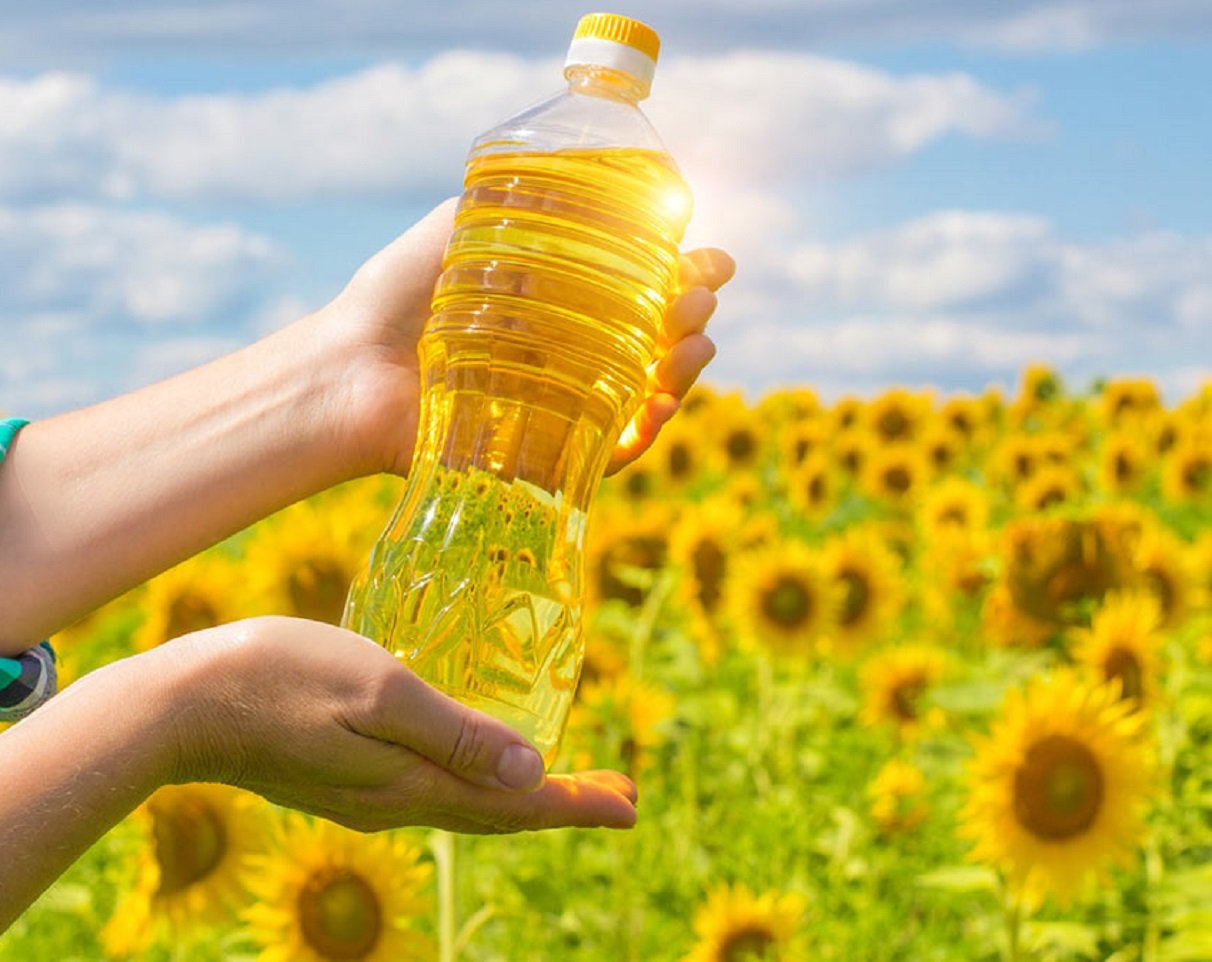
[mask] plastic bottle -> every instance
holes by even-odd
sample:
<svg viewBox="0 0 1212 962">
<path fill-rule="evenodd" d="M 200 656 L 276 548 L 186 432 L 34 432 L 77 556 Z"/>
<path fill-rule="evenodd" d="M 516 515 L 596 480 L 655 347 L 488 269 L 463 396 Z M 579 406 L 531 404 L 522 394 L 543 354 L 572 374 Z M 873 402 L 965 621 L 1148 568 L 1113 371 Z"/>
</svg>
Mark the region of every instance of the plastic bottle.
<svg viewBox="0 0 1212 962">
<path fill-rule="evenodd" d="M 420 347 L 422 382 L 418 441 L 407 489 L 346 601 L 344 624 L 384 645 L 427 681 L 458 699 L 506 721 L 535 743 L 549 765 L 557 750 L 581 667 L 582 547 L 591 500 L 622 431 L 643 400 L 658 351 L 663 314 L 676 282 L 677 249 L 690 214 L 690 193 L 638 104 L 649 92 L 659 44 L 655 31 L 640 22 L 608 14 L 590 14 L 579 22 L 565 64 L 566 89 L 476 138 L 467 160 L 464 190 Z"/>
</svg>

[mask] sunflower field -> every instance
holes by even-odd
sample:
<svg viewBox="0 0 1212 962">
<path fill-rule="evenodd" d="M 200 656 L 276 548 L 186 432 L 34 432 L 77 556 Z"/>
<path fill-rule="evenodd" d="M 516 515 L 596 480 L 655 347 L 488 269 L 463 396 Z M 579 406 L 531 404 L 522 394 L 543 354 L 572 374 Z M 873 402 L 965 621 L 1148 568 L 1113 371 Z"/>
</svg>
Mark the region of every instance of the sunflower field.
<svg viewBox="0 0 1212 962">
<path fill-rule="evenodd" d="M 365 836 L 273 807 L 254 796 L 214 784 L 164 788 L 95 846 L 0 939 L 0 959 L 28 962 L 109 959 L 260 960 L 718 962 L 833 960 L 1100 960 L 1158 962 L 1212 959 L 1212 386 L 1169 404 L 1149 379 L 1113 379 L 1076 392 L 1044 365 L 1027 368 L 1014 392 L 950 396 L 901 388 L 824 403 L 808 388 L 779 390 L 755 401 L 699 386 L 645 457 L 604 483 L 588 527 L 584 670 L 557 769 L 617 767 L 640 787 L 639 822 L 632 832 L 561 830 L 516 836 L 468 837 L 416 828 Z M 131 592 L 55 638 L 67 683 L 102 664 L 220 621 L 273 612 L 338 622 L 347 589 L 402 489 L 400 479 L 375 477 L 302 501 Z"/>
</svg>

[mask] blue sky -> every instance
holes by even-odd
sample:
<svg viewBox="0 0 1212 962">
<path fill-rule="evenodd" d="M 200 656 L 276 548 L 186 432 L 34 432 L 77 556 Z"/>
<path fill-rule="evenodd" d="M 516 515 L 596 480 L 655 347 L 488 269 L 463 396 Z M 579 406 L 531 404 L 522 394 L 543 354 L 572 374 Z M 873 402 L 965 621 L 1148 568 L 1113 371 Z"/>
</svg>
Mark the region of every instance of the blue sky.
<svg viewBox="0 0 1212 962">
<path fill-rule="evenodd" d="M 958 0 L 749 0 L 730 3 L 636 0 L 609 9 L 646 19 L 664 43 L 648 112 L 695 190 L 697 207 L 688 241 L 728 247 L 740 265 L 711 325 L 720 352 L 705 378 L 754 397 L 783 384 L 809 384 L 828 398 L 901 384 L 975 393 L 992 382 L 1012 387 L 1025 363 L 1048 360 L 1080 388 L 1097 376 L 1149 375 L 1177 400 L 1212 375 L 1212 5 L 1203 0 L 1039 0 L 990 4 Z M 247 343 L 333 296 L 359 263 L 459 186 L 463 153 L 477 132 L 559 88 L 559 63 L 582 6 L 555 0 L 516 4 L 451 0 L 438 6 L 403 0 L 111 0 L 51 0 L 37 6 L 0 0 L 0 331 L 0 412 L 39 418 L 133 388 Z"/>
</svg>

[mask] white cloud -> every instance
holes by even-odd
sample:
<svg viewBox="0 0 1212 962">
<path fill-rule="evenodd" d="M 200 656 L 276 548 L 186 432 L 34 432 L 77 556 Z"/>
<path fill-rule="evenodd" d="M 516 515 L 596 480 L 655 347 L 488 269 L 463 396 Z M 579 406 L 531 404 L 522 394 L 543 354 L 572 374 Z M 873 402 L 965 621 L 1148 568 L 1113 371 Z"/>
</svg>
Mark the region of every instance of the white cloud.
<svg viewBox="0 0 1212 962">
<path fill-rule="evenodd" d="M 0 15 L 0 63 L 39 67 L 52 63 L 91 63 L 134 54 L 212 58 L 300 58 L 316 54 L 351 57 L 416 56 L 457 45 L 527 54 L 561 53 L 580 12 L 561 0 L 530 0 L 523 18 L 512 5 L 477 0 L 452 0 L 426 5 L 398 0 L 296 0 L 288 4 L 275 0 L 125 0 L 98 5 L 94 0 L 58 0 L 51 4 L 26 4 Z M 742 3 L 714 0 L 690 6 L 683 0 L 632 0 L 628 12 L 654 25 L 670 48 L 698 53 L 745 45 L 797 50 L 836 44 L 911 41 L 958 42 L 1014 50 L 1073 50 L 1101 44 L 1166 38 L 1184 40 L 1212 37 L 1212 10 L 1205 0 L 1013 0 L 1001 3 L 975 3 L 970 0 L 810 2 L 803 0 L 752 0 Z"/>
<path fill-rule="evenodd" d="M 333 196 L 406 196 L 458 188 L 464 155 L 474 136 L 563 84 L 558 61 L 529 61 L 503 54 L 450 52 L 415 68 L 390 63 L 309 86 L 249 94 L 161 97 L 105 88 L 87 76 L 59 73 L 0 83 L 0 195 L 23 202 L 48 197 L 281 200 Z M 973 136 L 1019 136 L 1038 128 L 1020 97 L 1003 95 L 962 74 L 897 76 L 845 62 L 798 54 L 764 52 L 669 60 L 649 110 L 672 152 L 690 171 L 746 183 L 827 176 L 889 164 L 953 131 Z"/>
<path fill-rule="evenodd" d="M 284 264 L 284 254 L 265 238 L 234 225 L 193 225 L 163 213 L 62 204 L 42 208 L 0 208 L 0 328 L 12 349 L 0 353 L 0 409 L 33 417 L 86 404 L 138 385 L 222 347 L 231 347 L 246 339 L 247 314 L 266 295 Z"/>
<path fill-rule="evenodd" d="M 975 388 L 990 380 L 1012 383 L 1025 363 L 1046 359 L 1081 383 L 1096 376 L 1147 372 L 1176 392 L 1193 384 L 1192 360 L 1212 358 L 1212 302 L 1207 280 L 1212 274 L 1212 239 L 1152 231 L 1113 241 L 1081 242 L 1065 237 L 1045 218 L 993 212 L 942 211 L 890 228 L 831 243 L 802 240 L 802 226 L 767 241 L 792 251 L 781 263 L 781 276 L 768 265 L 756 282 L 748 278 L 742 261 L 734 289 L 723 291 L 719 319 L 710 327 L 720 349 L 709 376 L 757 393 L 776 383 L 810 383 L 832 393 L 897 382 Z"/>
<path fill-rule="evenodd" d="M 30 208 L 0 207 L 0 316 L 73 312 L 96 323 L 109 317 L 149 324 L 191 321 L 210 316 L 234 304 L 281 265 L 284 255 L 270 240 L 234 225 L 191 225 L 161 212 L 110 209 L 76 203 Z"/>
</svg>

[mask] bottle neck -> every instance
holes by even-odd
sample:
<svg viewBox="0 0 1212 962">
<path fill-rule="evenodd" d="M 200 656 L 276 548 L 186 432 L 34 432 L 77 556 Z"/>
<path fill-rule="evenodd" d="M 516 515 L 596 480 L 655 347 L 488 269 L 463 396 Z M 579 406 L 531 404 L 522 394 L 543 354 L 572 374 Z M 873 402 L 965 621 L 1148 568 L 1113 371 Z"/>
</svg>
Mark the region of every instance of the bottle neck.
<svg viewBox="0 0 1212 962">
<path fill-rule="evenodd" d="M 584 64 L 566 66 L 564 73 L 571 91 L 582 94 L 609 98 L 635 105 L 649 95 L 649 84 L 629 73 L 604 66 Z"/>
</svg>

